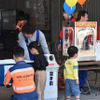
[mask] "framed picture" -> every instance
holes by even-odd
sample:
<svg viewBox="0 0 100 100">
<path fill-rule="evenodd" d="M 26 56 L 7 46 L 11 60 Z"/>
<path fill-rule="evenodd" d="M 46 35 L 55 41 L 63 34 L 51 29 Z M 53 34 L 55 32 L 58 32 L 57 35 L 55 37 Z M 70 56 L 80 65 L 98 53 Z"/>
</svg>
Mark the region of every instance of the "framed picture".
<svg viewBox="0 0 100 100">
<path fill-rule="evenodd" d="M 80 61 L 85 61 L 96 60 L 96 44 L 97 30 L 97 22 L 75 22 L 75 38 L 74 45 L 78 47 L 79 51 L 78 53 L 78 57 L 77 60 Z"/>
<path fill-rule="evenodd" d="M 64 38 L 63 45 L 64 53 L 66 56 L 67 52 L 68 47 L 72 46 L 73 45 L 75 44 L 73 43 L 74 37 L 74 28 L 72 27 L 64 27 L 63 32 L 64 30 L 63 40 Z"/>
<path fill-rule="evenodd" d="M 63 55 L 66 56 L 68 55 L 67 52 L 68 47 L 72 46 L 73 44 L 74 46 L 74 26 L 73 28 L 74 24 L 73 22 L 67 23 L 68 22 L 63 22 Z"/>
</svg>

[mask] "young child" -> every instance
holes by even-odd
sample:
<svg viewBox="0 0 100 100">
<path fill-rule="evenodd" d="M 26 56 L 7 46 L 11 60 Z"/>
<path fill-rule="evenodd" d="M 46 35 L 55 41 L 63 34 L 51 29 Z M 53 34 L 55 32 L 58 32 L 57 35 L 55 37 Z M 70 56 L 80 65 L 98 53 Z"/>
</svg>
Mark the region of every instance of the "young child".
<svg viewBox="0 0 100 100">
<path fill-rule="evenodd" d="M 24 60 L 25 56 L 24 53 L 24 49 L 20 47 L 16 47 L 15 49 L 14 47 L 13 53 L 13 57 L 16 63 L 14 66 L 9 69 L 6 75 L 4 83 L 5 86 L 8 87 L 12 84 L 13 85 L 13 89 L 15 93 L 12 97 L 11 95 L 11 100 L 38 100 L 38 95 L 36 91 L 35 91 L 36 89 L 34 81 L 34 70 L 32 66 L 28 64 L 26 64 Z"/>
<path fill-rule="evenodd" d="M 29 45 L 30 52 L 34 55 L 34 68 L 36 71 L 35 77 L 36 89 L 39 96 L 39 99 L 37 100 L 44 100 L 44 91 L 46 83 L 46 66 L 48 66 L 48 62 L 46 60 L 45 55 L 44 57 L 42 49 L 38 42 L 34 41 L 35 42 L 31 42 Z"/>
<path fill-rule="evenodd" d="M 74 46 L 71 46 L 69 47 L 67 52 L 70 58 L 65 61 L 64 76 L 65 80 L 66 92 L 66 100 L 71 100 L 71 95 L 73 94 L 76 98 L 76 100 L 80 100 L 80 93 L 79 86 L 78 71 L 78 63 L 75 59 L 78 55 L 78 48 Z"/>
</svg>

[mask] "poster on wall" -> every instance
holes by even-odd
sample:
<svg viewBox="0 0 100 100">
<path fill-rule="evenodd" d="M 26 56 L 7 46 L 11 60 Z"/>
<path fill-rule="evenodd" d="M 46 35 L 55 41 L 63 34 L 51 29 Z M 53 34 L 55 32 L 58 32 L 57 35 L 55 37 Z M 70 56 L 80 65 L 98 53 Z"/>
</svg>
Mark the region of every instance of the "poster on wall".
<svg viewBox="0 0 100 100">
<path fill-rule="evenodd" d="M 49 30 L 50 28 L 50 22 L 49 24 L 50 20 L 50 16 L 49 18 L 50 14 L 50 10 L 49 12 L 50 8 L 49 10 L 50 4 L 50 0 L 30 0 L 29 2 L 30 6 L 30 10 L 31 14 L 30 13 L 31 19 L 32 23 L 33 21 L 33 26 L 35 24 L 37 29 L 44 30 Z"/>
<path fill-rule="evenodd" d="M 97 22 L 75 22 L 75 43 L 74 41 L 75 44 L 74 45 L 78 47 L 79 51 L 78 53 L 78 57 L 77 60 L 79 61 L 83 61 L 96 60 L 96 43 L 97 29 Z"/>
</svg>

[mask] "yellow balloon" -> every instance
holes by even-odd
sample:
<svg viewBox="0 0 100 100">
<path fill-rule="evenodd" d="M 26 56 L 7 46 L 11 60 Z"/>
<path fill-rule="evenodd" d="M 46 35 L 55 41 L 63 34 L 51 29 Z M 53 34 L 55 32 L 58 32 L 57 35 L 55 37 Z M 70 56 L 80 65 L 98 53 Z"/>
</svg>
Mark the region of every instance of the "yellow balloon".
<svg viewBox="0 0 100 100">
<path fill-rule="evenodd" d="M 68 6 L 72 8 L 75 4 L 76 6 L 76 3 L 79 1 L 77 0 L 65 0 L 65 1 L 68 5 Z"/>
</svg>

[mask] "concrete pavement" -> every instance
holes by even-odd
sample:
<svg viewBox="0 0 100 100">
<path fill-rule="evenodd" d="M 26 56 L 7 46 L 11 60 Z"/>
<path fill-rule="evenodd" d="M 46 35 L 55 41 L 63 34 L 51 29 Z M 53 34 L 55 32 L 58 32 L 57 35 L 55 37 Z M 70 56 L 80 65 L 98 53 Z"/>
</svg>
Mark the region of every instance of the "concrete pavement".
<svg viewBox="0 0 100 100">
<path fill-rule="evenodd" d="M 9 88 L 9 89 L 5 87 L 0 87 L 0 100 L 10 100 L 10 96 L 14 93 L 12 88 Z M 100 91 L 94 90 L 93 89 L 91 95 L 81 95 L 81 99 L 79 100 L 100 100 L 100 94 L 99 96 L 95 96 L 95 93 L 98 93 L 98 95 Z M 65 91 L 63 90 L 59 90 L 58 96 L 58 100 L 65 100 Z M 72 100 L 75 100 L 74 96 L 73 98 L 72 96 Z M 52 99 L 51 98 L 51 100 L 52 100 Z"/>
<path fill-rule="evenodd" d="M 100 94 L 99 96 L 95 96 L 95 93 L 92 92 L 96 91 L 96 92 L 98 91 L 94 90 L 90 92 L 92 93 L 88 95 L 82 95 L 81 93 L 80 100 L 100 100 Z M 63 90 L 59 90 L 58 96 L 58 100 L 65 100 L 65 91 Z M 74 98 L 73 96 L 71 100 L 75 100 L 75 96 Z"/>
</svg>

